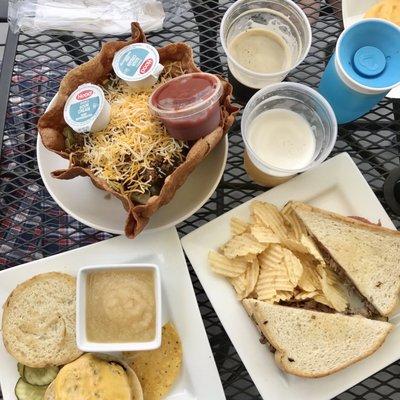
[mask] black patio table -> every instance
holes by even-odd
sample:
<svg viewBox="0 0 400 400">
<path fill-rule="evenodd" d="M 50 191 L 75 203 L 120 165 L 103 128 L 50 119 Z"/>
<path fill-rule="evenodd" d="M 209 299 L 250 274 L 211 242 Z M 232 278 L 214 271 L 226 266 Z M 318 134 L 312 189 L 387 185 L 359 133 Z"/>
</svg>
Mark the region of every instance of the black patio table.
<svg viewBox="0 0 400 400">
<path fill-rule="evenodd" d="M 108 36 L 102 37 L 80 33 L 53 32 L 31 36 L 23 34 L 16 35 L 8 32 L 0 80 L 0 270 L 110 238 L 112 235 L 89 228 L 64 213 L 52 199 L 44 187 L 38 169 L 36 158 L 37 121 L 56 92 L 61 79 L 69 69 L 84 62 L 97 53 L 103 42 L 114 39 Z M 398 228 L 400 218 L 387 204 L 384 194 L 384 184 L 391 171 L 398 167 L 400 155 L 400 108 L 398 102 L 385 99 L 367 115 L 354 122 L 339 127 L 338 139 L 332 155 L 347 151 L 356 163 Z M 220 19 L 232 0 L 183 0 L 179 2 L 164 1 L 167 15 L 163 30 L 147 36 L 152 45 L 161 46 L 170 42 L 185 41 L 193 47 L 197 64 L 205 71 L 227 75 L 226 60 L 219 41 Z M 243 169 L 243 145 L 240 133 L 240 114 L 229 133 L 229 156 L 224 176 L 212 198 L 194 215 L 176 227 L 182 236 L 231 209 L 263 192 L 265 189 L 252 183 Z M 192 268 L 188 263 L 198 302 L 227 398 L 234 400 L 261 399 L 258 392 L 219 321 Z M 313 43 L 308 58 L 286 79 L 316 87 L 342 29 L 340 0 L 317 0 L 307 11 L 312 21 Z M 371 400 L 387 399 L 400 400 L 400 362 L 396 362 L 337 397 L 342 400 L 362 399 Z M 0 3 L 0 13 L 5 5 Z M 396 185 L 399 196 L 400 185 Z"/>
</svg>

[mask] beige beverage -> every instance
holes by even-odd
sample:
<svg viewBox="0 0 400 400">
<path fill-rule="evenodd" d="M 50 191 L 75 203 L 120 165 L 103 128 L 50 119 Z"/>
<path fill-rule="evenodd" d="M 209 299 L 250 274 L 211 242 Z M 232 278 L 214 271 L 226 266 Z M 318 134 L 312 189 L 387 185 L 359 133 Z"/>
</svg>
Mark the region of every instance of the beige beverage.
<svg viewBox="0 0 400 400">
<path fill-rule="evenodd" d="M 277 108 L 264 111 L 255 118 L 251 123 L 248 130 L 248 138 L 249 144 L 252 150 L 256 155 L 260 163 L 265 163 L 265 166 L 290 171 L 295 171 L 304 168 L 313 160 L 316 147 L 316 142 L 312 127 L 305 118 L 293 111 L 281 108 Z M 294 175 L 289 173 L 284 173 L 268 174 L 255 166 L 249 158 L 247 153 L 244 154 L 244 165 L 247 172 L 254 182 L 267 187 L 273 187 L 290 179 Z"/>
<path fill-rule="evenodd" d="M 253 28 L 242 32 L 231 40 L 229 44 L 229 50 L 232 58 L 243 67 L 257 73 L 267 74 L 280 72 L 290 68 L 291 62 L 291 55 L 290 50 L 286 42 L 282 37 L 275 33 L 266 29 L 258 28 Z"/>
</svg>

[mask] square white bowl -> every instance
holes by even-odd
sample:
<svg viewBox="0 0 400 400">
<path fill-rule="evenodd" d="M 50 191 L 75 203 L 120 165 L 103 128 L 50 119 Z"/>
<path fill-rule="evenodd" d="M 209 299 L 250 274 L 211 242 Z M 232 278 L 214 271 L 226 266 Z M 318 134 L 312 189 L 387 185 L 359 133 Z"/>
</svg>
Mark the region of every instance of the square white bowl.
<svg viewBox="0 0 400 400">
<path fill-rule="evenodd" d="M 76 333 L 77 347 L 84 352 L 105 352 L 109 353 L 127 351 L 133 351 L 150 350 L 158 348 L 161 344 L 162 312 L 160 271 L 157 265 L 146 263 L 142 264 L 113 264 L 86 266 L 79 270 L 77 276 L 77 289 L 76 312 Z M 100 271 L 109 271 L 112 270 L 150 270 L 154 272 L 155 304 L 156 311 L 155 332 L 155 336 L 152 341 L 142 342 L 121 342 L 110 343 L 92 342 L 87 339 L 86 328 L 86 287 L 87 277 L 89 273 Z"/>
</svg>

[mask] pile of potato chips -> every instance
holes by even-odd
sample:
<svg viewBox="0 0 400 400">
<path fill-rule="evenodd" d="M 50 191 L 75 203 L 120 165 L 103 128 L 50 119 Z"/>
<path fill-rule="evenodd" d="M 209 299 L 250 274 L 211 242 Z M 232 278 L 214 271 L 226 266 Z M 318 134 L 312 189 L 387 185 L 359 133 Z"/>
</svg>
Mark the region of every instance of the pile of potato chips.
<svg viewBox="0 0 400 400">
<path fill-rule="evenodd" d="M 327 266 L 321 253 L 303 225 L 294 212 L 292 203 L 288 203 L 280 212 L 277 207 L 271 204 L 256 201 L 251 204 L 251 217 L 249 223 L 233 217 L 230 223 L 232 238 L 217 251 L 210 251 L 208 259 L 212 270 L 216 273 L 227 277 L 237 293 L 237 297 L 241 300 L 245 298 L 255 298 L 259 300 L 274 303 L 312 299 L 340 312 L 345 311 L 348 306 L 348 299 L 337 274 Z"/>
</svg>

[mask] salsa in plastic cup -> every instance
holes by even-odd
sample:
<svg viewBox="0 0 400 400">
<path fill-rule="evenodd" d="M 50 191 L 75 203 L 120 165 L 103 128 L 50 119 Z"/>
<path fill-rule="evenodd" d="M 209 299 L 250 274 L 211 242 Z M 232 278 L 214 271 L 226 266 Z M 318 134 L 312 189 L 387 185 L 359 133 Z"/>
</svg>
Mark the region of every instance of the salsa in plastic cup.
<svg viewBox="0 0 400 400">
<path fill-rule="evenodd" d="M 157 115 L 164 124 L 169 134 L 174 138 L 189 141 L 196 140 L 209 134 L 219 126 L 221 118 L 219 102 L 222 92 L 222 85 L 218 77 L 207 73 L 198 72 L 180 76 L 169 81 L 160 86 L 154 91 L 149 100 L 149 108 L 154 115 Z"/>
</svg>

